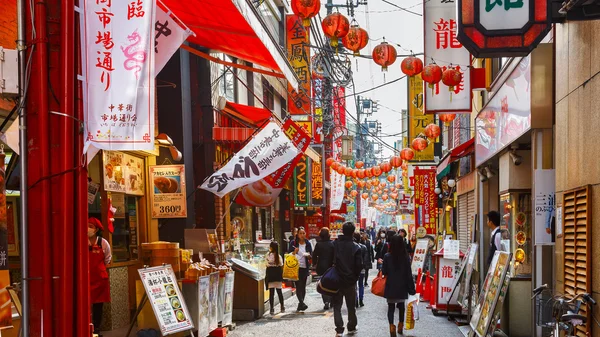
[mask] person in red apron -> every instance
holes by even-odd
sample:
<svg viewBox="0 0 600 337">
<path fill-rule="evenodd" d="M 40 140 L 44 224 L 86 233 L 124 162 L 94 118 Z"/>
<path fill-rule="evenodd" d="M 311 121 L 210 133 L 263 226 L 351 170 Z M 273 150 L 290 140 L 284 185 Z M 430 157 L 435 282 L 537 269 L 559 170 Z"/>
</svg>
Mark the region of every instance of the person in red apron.
<svg viewBox="0 0 600 337">
<path fill-rule="evenodd" d="M 103 229 L 101 221 L 91 216 L 88 221 L 89 267 L 90 293 L 90 297 L 92 305 L 92 322 L 94 326 L 94 333 L 98 333 L 102 317 L 103 303 L 110 302 L 110 287 L 108 274 L 106 266 L 110 263 L 112 257 L 109 242 L 100 236 Z"/>
</svg>

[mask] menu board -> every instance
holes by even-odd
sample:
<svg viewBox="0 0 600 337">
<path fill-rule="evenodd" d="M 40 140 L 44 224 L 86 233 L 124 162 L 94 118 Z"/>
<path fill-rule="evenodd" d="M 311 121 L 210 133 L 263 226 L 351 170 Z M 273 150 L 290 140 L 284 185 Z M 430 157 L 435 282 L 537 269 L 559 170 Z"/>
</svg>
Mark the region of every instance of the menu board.
<svg viewBox="0 0 600 337">
<path fill-rule="evenodd" d="M 224 309 L 224 313 L 222 323 L 222 325 L 231 325 L 232 323 L 233 298 L 234 280 L 235 272 L 227 272 L 225 276 L 225 288 Z"/>
<path fill-rule="evenodd" d="M 152 213 L 153 218 L 187 218 L 187 202 L 185 178 L 184 165 L 161 165 L 159 166 L 150 166 L 149 171 L 149 175 L 153 182 L 153 186 L 151 195 Z"/>
<path fill-rule="evenodd" d="M 429 241 L 428 239 L 419 239 L 416 244 L 415 249 L 413 256 L 413 260 L 411 266 L 413 275 L 418 275 L 418 271 L 423 268 L 424 263 L 428 249 Z"/>
<path fill-rule="evenodd" d="M 170 264 L 156 267 L 138 269 L 139 274 L 149 300 L 157 320 L 162 335 L 164 336 L 193 329 L 194 327 L 193 323 L 178 285 L 177 279 Z"/>
<path fill-rule="evenodd" d="M 501 288 L 504 284 L 504 279 L 507 273 L 509 263 L 511 258 L 509 253 L 500 251 L 496 251 L 489 268 L 478 300 L 473 311 L 473 315 L 470 322 L 471 327 L 477 336 L 481 337 L 485 337 L 494 314 L 497 301 L 501 291 Z"/>
<path fill-rule="evenodd" d="M 121 192 L 133 195 L 144 195 L 144 177 L 143 173 L 144 167 L 144 160 L 140 158 L 115 151 L 104 151 L 103 152 L 103 157 L 104 191 Z"/>
<path fill-rule="evenodd" d="M 469 296 L 468 292 L 471 281 L 472 274 L 475 263 L 475 258 L 477 254 L 478 244 L 474 243 L 470 246 L 467 257 L 462 261 L 465 263 L 464 270 L 464 275 L 460 281 L 460 288 L 458 296 L 458 300 L 459 304 L 465 308 L 469 307 L 468 306 Z"/>
</svg>

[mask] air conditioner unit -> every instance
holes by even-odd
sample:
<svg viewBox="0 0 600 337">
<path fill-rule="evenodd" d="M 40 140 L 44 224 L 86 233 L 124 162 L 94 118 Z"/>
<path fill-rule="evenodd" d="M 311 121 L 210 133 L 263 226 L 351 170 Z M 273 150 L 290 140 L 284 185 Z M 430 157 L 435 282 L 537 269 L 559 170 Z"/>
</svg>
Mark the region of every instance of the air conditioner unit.
<svg viewBox="0 0 600 337">
<path fill-rule="evenodd" d="M 6 49 L 0 46 L 0 96 L 5 97 L 13 97 L 18 95 L 18 79 L 19 81 L 18 72 L 18 54 L 16 50 Z"/>
</svg>

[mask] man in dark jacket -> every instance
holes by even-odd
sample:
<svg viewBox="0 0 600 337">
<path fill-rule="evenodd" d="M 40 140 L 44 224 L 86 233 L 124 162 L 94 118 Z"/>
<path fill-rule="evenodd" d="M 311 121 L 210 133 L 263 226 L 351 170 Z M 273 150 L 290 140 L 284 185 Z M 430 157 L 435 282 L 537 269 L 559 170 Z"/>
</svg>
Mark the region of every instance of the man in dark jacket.
<svg viewBox="0 0 600 337">
<path fill-rule="evenodd" d="M 375 260 L 375 255 L 373 246 L 370 241 L 369 238 L 368 234 L 364 233 L 363 233 L 361 242 L 367 249 L 368 256 L 368 260 L 366 259 L 365 258 L 364 265 L 365 273 L 364 286 L 368 288 L 368 280 L 369 270 L 372 269 L 372 265 Z"/>
<path fill-rule="evenodd" d="M 362 252 L 358 244 L 353 242 L 353 234 L 355 230 L 354 224 L 350 222 L 345 222 L 342 228 L 343 235 L 338 238 L 334 243 L 335 249 L 335 255 L 334 264 L 337 272 L 340 278 L 340 288 L 337 294 L 333 298 L 332 302 L 334 310 L 334 319 L 336 327 L 336 336 L 343 336 L 344 330 L 344 324 L 341 312 L 341 307 L 345 298 L 348 315 L 348 334 L 355 334 L 357 331 L 357 321 L 355 304 L 356 298 L 356 285 L 363 267 L 363 261 Z"/>
<path fill-rule="evenodd" d="M 330 238 L 329 230 L 327 227 L 323 227 L 321 230 L 319 235 L 320 241 L 317 242 L 313 251 L 312 258 L 312 262 L 314 267 L 316 264 L 316 271 L 317 275 L 321 276 L 333 265 L 334 259 L 334 245 Z M 331 302 L 331 296 L 322 295 L 324 306 L 324 310 L 329 310 Z"/>
</svg>

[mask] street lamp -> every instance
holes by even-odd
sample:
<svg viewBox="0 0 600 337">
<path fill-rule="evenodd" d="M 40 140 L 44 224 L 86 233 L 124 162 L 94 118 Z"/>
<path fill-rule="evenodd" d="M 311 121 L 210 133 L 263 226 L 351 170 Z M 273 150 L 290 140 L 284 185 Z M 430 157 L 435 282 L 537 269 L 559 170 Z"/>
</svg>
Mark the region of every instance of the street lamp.
<svg viewBox="0 0 600 337">
<path fill-rule="evenodd" d="M 341 155 L 342 160 L 352 160 L 353 158 L 353 136 L 347 135 L 343 135 L 345 136 L 341 136 L 342 142 L 342 157 Z"/>
</svg>

